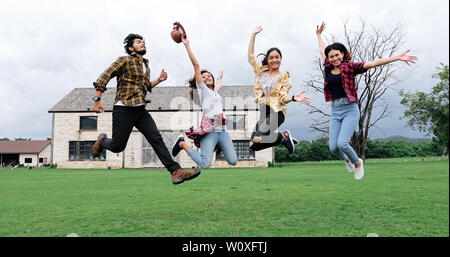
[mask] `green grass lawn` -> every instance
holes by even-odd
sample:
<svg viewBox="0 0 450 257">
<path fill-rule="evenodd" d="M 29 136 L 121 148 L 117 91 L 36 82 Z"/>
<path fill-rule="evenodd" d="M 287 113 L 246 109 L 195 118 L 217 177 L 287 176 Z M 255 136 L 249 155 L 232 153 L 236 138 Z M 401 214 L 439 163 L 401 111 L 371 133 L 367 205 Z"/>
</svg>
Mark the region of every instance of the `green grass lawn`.
<svg viewBox="0 0 450 257">
<path fill-rule="evenodd" d="M 164 170 L 91 170 L 36 168 L 31 170 L 0 168 L 0 237 L 42 236 L 63 237 L 72 232 L 84 237 L 110 236 L 115 237 L 141 236 L 161 237 L 183 236 L 258 237 L 364 237 L 371 232 L 383 237 L 408 237 L 449 236 L 449 162 L 436 159 L 422 161 L 411 159 L 402 162 L 389 160 L 368 160 L 365 166 L 366 175 L 362 181 L 355 181 L 352 174 L 347 173 L 343 162 L 286 163 L 281 167 L 257 168 L 204 169 L 198 178 L 176 186 L 172 185 L 169 173 Z"/>
</svg>

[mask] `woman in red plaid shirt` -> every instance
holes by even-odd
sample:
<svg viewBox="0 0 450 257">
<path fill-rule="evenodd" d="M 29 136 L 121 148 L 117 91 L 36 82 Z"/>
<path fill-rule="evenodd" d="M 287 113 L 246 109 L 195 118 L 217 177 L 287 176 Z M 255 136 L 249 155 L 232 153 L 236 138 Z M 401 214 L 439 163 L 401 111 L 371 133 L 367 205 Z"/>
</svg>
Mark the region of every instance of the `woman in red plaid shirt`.
<svg viewBox="0 0 450 257">
<path fill-rule="evenodd" d="M 409 50 L 399 55 L 367 62 L 352 62 L 350 53 L 342 43 L 334 43 L 326 47 L 323 42 L 321 35 L 325 27 L 325 23 L 323 23 L 315 29 L 318 40 L 321 55 L 324 60 L 324 90 L 325 100 L 332 102 L 329 131 L 329 142 L 330 150 L 338 155 L 341 159 L 346 161 L 346 165 L 347 169 L 350 173 L 354 173 L 354 178 L 358 180 L 362 179 L 364 175 L 363 160 L 359 158 L 354 150 L 349 143 L 359 121 L 360 113 L 358 106 L 358 102 L 357 91 L 355 83 L 355 75 L 363 73 L 369 69 L 396 61 L 403 61 L 408 65 L 418 59 L 417 57 L 408 55 Z"/>
</svg>

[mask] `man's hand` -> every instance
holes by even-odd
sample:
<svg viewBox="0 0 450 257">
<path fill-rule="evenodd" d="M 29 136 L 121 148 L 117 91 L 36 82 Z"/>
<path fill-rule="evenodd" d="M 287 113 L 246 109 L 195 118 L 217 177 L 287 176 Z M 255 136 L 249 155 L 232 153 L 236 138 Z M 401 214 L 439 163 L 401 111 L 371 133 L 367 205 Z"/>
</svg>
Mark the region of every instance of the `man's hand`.
<svg viewBox="0 0 450 257">
<path fill-rule="evenodd" d="M 93 110 L 94 112 L 99 113 L 104 112 L 104 109 L 102 104 L 101 101 L 95 101 L 93 106 Z"/>
<path fill-rule="evenodd" d="M 165 69 L 163 69 L 158 78 L 159 81 L 161 82 L 166 80 L 168 76 L 167 74 L 168 73 L 163 70 Z"/>
</svg>

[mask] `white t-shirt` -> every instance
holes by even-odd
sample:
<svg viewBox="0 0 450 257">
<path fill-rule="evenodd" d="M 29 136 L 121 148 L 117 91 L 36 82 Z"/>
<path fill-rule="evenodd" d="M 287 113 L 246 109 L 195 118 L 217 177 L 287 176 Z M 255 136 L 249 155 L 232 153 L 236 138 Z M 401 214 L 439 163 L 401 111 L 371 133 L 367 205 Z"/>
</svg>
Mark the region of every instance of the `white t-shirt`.
<svg viewBox="0 0 450 257">
<path fill-rule="evenodd" d="M 209 89 L 202 81 L 201 85 L 197 84 L 197 88 L 202 108 L 203 112 L 203 115 L 209 118 L 213 118 L 216 115 L 222 114 L 223 112 L 223 105 L 222 101 L 223 99 L 219 94 L 217 91 L 217 87 L 213 90 Z"/>
</svg>

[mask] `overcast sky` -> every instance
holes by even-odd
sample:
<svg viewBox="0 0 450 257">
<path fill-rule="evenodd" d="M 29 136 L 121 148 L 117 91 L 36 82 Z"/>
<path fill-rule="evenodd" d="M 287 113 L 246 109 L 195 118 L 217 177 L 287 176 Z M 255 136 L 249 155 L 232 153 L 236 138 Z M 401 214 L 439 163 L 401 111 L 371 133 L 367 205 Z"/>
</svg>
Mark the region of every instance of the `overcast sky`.
<svg viewBox="0 0 450 257">
<path fill-rule="evenodd" d="M 51 136 L 51 115 L 47 111 L 75 87 L 92 87 L 92 83 L 118 56 L 125 55 L 122 43 L 128 33 L 138 33 L 145 37 L 148 50 L 146 57 L 150 59 L 153 80 L 163 67 L 168 73 L 169 79 L 158 86 L 183 86 L 186 80 L 193 75 L 193 69 L 182 44 L 173 43 L 169 35 L 174 21 L 180 21 L 185 27 L 193 50 L 201 66 L 217 74 L 220 70 L 224 70 L 223 85 L 252 85 L 255 78 L 247 61 L 247 51 L 250 34 L 256 26 L 262 26 L 264 30 L 256 37 L 255 53 L 261 53 L 273 46 L 279 47 L 284 55 L 281 70 L 289 70 L 293 84 L 292 93 L 305 89 L 302 84 L 314 70 L 313 61 L 319 55 L 315 33 L 315 27 L 323 21 L 328 24 L 323 36 L 339 35 L 343 32 L 342 19 L 347 16 L 350 26 L 359 27 L 361 17 L 369 26 L 390 28 L 402 22 L 405 34 L 405 50 L 410 48 L 411 54 L 419 57 L 419 61 L 411 67 L 399 62 L 395 77 L 403 81 L 386 94 L 386 101 L 393 106 L 391 116 L 379 122 L 377 128 L 371 129 L 370 138 L 376 138 L 397 135 L 420 137 L 425 135 L 405 127 L 406 121 L 399 119 L 405 109 L 399 102 L 398 89 L 427 91 L 437 82 L 431 78 L 440 62 L 448 64 L 449 56 L 449 5 L 447 0 L 351 1 L 344 0 L 310 1 L 293 0 L 277 1 L 260 0 L 256 1 L 235 0 L 159 1 L 5 1 L 0 10 L 0 137 L 44 139 Z M 296 138 L 311 140 L 317 135 L 308 128 L 310 124 L 306 106 L 293 102 L 289 105 L 287 121 L 283 126 L 294 132 Z M 323 96 L 314 98 L 312 102 L 324 102 Z M 115 78 L 107 85 L 114 88 Z"/>
</svg>

